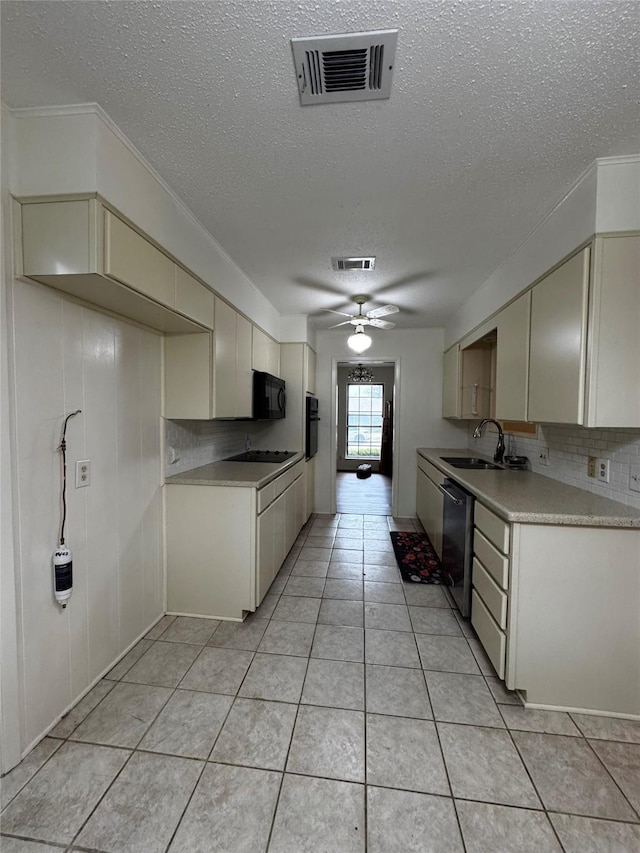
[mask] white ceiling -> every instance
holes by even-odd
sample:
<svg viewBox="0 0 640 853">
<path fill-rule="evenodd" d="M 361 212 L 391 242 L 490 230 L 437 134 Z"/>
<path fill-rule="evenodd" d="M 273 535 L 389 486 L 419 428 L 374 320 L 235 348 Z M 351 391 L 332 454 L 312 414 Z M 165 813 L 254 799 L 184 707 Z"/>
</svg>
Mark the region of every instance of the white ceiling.
<svg viewBox="0 0 640 853">
<path fill-rule="evenodd" d="M 595 158 L 640 151 L 640 4 L 634 0 L 529 0 L 525 2 L 455 2 L 451 0 L 333 0 L 237 0 L 233 2 L 6 2 L 2 4 L 2 98 L 11 108 L 98 102 L 280 312 L 309 314 L 324 308 L 349 309 L 348 296 L 366 291 L 376 298 L 364 310 L 392 301 L 402 309 L 394 318 L 400 327 L 439 326 L 497 268 Z M 300 107 L 289 41 L 291 37 L 398 27 L 399 36 L 391 98 L 385 101 Z M 375 272 L 333 273 L 331 255 L 377 255 Z M 316 325 L 326 327 L 340 318 L 323 313 Z"/>
</svg>

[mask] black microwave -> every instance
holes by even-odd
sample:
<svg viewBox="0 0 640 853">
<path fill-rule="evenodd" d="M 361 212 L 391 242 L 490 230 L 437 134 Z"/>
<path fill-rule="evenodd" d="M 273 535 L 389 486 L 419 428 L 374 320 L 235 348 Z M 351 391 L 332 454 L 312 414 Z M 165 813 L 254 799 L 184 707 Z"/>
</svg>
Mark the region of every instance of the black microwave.
<svg viewBox="0 0 640 853">
<path fill-rule="evenodd" d="M 285 381 L 266 372 L 254 371 L 253 376 L 253 418 L 257 420 L 270 420 L 284 418 L 286 413 Z"/>
</svg>

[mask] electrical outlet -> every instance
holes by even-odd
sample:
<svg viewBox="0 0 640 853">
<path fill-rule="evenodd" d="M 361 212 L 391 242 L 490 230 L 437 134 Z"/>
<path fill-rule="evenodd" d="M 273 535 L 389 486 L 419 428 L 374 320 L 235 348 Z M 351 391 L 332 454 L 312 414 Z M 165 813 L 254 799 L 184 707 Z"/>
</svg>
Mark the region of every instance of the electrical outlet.
<svg viewBox="0 0 640 853">
<path fill-rule="evenodd" d="M 610 460 L 599 457 L 597 467 L 597 479 L 602 482 L 609 483 L 610 477 Z"/>
<path fill-rule="evenodd" d="M 630 489 L 634 491 L 640 492 L 640 465 L 630 465 Z"/>
<path fill-rule="evenodd" d="M 595 456 L 588 456 L 588 476 L 592 478 L 596 477 L 597 464 L 598 460 Z"/>
<path fill-rule="evenodd" d="M 549 466 L 549 447 L 543 447 L 539 454 L 539 464 L 545 466 Z"/>
<path fill-rule="evenodd" d="M 80 460 L 76 462 L 76 478 L 75 487 L 78 488 L 89 486 L 91 483 L 91 460 Z"/>
</svg>

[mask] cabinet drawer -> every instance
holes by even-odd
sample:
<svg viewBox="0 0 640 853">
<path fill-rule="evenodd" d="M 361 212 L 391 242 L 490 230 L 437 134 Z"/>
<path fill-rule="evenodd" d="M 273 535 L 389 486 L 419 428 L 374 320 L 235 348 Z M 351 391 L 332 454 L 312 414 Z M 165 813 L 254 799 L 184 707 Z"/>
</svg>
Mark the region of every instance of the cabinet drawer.
<svg viewBox="0 0 640 853">
<path fill-rule="evenodd" d="M 211 291 L 180 267 L 176 265 L 175 272 L 175 309 L 180 312 L 210 329 L 214 329 L 214 295 Z"/>
<path fill-rule="evenodd" d="M 505 554 L 509 554 L 510 534 L 510 525 L 485 507 L 477 501 L 475 505 L 474 522 L 475 526 L 501 551 Z"/>
<path fill-rule="evenodd" d="M 257 511 L 260 515 L 275 499 L 276 495 L 275 488 L 275 483 L 278 481 L 272 481 L 263 488 L 257 491 Z"/>
<path fill-rule="evenodd" d="M 475 588 L 472 592 L 472 599 L 471 622 L 489 659 L 494 667 L 499 678 L 504 679 L 505 671 L 506 645 L 506 635 L 497 625 Z"/>
<path fill-rule="evenodd" d="M 477 590 L 494 619 L 503 630 L 506 629 L 507 619 L 507 606 L 508 596 L 497 585 L 476 557 L 473 558 L 473 585 Z"/>
<path fill-rule="evenodd" d="M 509 558 L 500 553 L 485 537 L 476 527 L 474 535 L 474 553 L 487 571 L 499 586 L 504 590 L 508 589 L 509 562 Z"/>
<path fill-rule="evenodd" d="M 175 307 L 175 263 L 130 227 L 108 211 L 105 211 L 104 225 L 105 229 L 105 243 L 104 260 L 105 274 L 171 308 Z"/>
<path fill-rule="evenodd" d="M 437 484 L 442 484 L 444 481 L 445 475 L 431 463 L 418 454 L 417 459 L 418 468 L 424 472 L 431 480 Z"/>
</svg>

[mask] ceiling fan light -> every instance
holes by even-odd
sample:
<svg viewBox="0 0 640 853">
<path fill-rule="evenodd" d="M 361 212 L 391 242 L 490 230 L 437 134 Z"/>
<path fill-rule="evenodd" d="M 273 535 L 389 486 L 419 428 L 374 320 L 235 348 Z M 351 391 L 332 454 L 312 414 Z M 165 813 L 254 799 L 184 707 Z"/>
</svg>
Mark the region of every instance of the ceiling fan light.
<svg viewBox="0 0 640 853">
<path fill-rule="evenodd" d="M 348 337 L 347 344 L 350 349 L 358 353 L 362 353 L 370 347 L 372 343 L 372 339 L 369 335 L 365 334 L 364 330 L 362 326 L 358 326 L 352 335 Z"/>
</svg>

